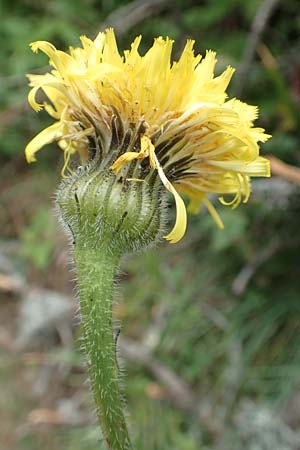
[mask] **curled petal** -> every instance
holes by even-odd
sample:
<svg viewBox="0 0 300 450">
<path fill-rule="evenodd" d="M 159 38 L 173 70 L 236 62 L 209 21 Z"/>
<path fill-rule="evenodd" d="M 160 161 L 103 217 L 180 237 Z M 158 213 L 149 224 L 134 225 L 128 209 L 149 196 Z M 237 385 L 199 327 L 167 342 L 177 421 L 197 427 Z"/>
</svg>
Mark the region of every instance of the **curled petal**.
<svg viewBox="0 0 300 450">
<path fill-rule="evenodd" d="M 64 52 L 57 50 L 54 45 L 46 41 L 38 41 L 30 43 L 30 46 L 33 52 L 37 53 L 39 49 L 49 57 L 49 63 L 58 70 L 61 76 L 66 76 L 66 70 L 73 66 L 74 63 L 76 66 L 76 61 L 73 60 L 71 56 Z"/>
<path fill-rule="evenodd" d="M 25 154 L 27 162 L 30 163 L 36 161 L 35 154 L 40 149 L 45 145 L 50 143 L 54 141 L 61 136 L 61 124 L 62 123 L 58 122 L 48 127 L 42 131 L 31 140 L 28 144 L 25 149 Z"/>
<path fill-rule="evenodd" d="M 133 161 L 135 159 L 143 158 L 145 157 L 138 152 L 127 152 L 123 154 L 114 162 L 114 163 L 111 167 L 112 170 L 115 171 L 116 174 L 120 171 L 123 166 L 129 162 Z"/>
<path fill-rule="evenodd" d="M 182 199 L 176 190 L 167 178 L 163 171 L 163 170 L 155 154 L 154 153 L 154 157 L 157 169 L 162 182 L 168 191 L 174 195 L 176 206 L 176 221 L 174 226 L 170 233 L 163 237 L 171 243 L 176 243 L 181 240 L 185 233 L 187 224 L 187 215 L 185 205 Z"/>
<path fill-rule="evenodd" d="M 140 152 L 127 152 L 121 155 L 114 163 L 111 167 L 117 174 L 121 168 L 127 163 L 132 161 L 135 159 L 143 159 L 149 157 L 151 167 L 156 168 L 155 156 L 154 152 L 155 148 L 151 141 L 149 137 L 144 134 L 141 138 L 141 148 Z"/>
<path fill-rule="evenodd" d="M 150 165 L 152 168 L 156 168 L 155 155 L 155 148 L 150 139 L 147 135 L 143 135 L 141 139 L 141 152 L 139 152 L 145 155 L 145 156 L 149 156 L 150 164 Z"/>
<path fill-rule="evenodd" d="M 30 47 L 33 52 L 36 53 L 39 51 L 37 50 L 41 50 L 45 53 L 50 57 L 51 53 L 57 51 L 54 45 L 46 41 L 36 41 L 31 43 L 30 42 Z M 50 56 L 49 54 L 50 52 Z"/>
<path fill-rule="evenodd" d="M 35 98 L 38 90 L 39 90 L 41 86 L 34 86 L 30 91 L 28 95 L 28 101 L 31 107 L 37 112 L 39 112 L 42 108 L 43 110 L 43 104 L 38 103 Z"/>
<path fill-rule="evenodd" d="M 60 98 L 65 97 L 63 98 L 67 99 L 67 91 L 63 85 L 62 81 L 56 78 L 52 74 L 47 74 L 43 76 L 27 74 L 30 81 L 30 85 L 33 86 L 28 95 L 28 99 L 29 103 L 34 110 L 38 112 L 45 106 L 45 104 L 41 104 L 36 101 L 36 95 L 39 89 L 42 89 L 50 100 L 56 105 L 56 99 L 60 97 Z"/>
</svg>

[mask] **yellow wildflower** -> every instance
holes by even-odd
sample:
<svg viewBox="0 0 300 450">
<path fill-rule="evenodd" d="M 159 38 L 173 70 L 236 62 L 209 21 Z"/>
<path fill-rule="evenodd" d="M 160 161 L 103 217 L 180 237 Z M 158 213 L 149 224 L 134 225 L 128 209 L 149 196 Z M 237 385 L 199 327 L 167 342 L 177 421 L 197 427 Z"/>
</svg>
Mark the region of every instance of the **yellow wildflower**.
<svg viewBox="0 0 300 450">
<path fill-rule="evenodd" d="M 41 41 L 30 44 L 33 51 L 42 50 L 49 58 L 54 70 L 44 75 L 29 75 L 30 84 L 29 103 L 38 112 L 42 107 L 55 119 L 55 123 L 37 135 L 26 147 L 27 162 L 35 161 L 35 153 L 46 144 L 56 141 L 65 154 L 65 169 L 68 165 L 70 155 L 77 153 L 83 161 L 90 158 L 91 143 L 100 147 L 102 158 L 109 158 L 111 168 L 117 174 L 126 165 L 135 159 L 157 173 L 165 187 L 174 195 L 177 209 L 176 224 L 166 238 L 173 243 L 181 240 L 186 228 L 186 211 L 184 203 L 179 193 L 184 194 L 190 199 L 189 209 L 196 213 L 203 202 L 221 228 L 222 222 L 206 195 L 212 193 L 219 194 L 221 202 L 235 207 L 242 201 L 247 202 L 250 192 L 250 176 L 270 176 L 269 161 L 259 156 L 258 141 L 264 142 L 270 137 L 260 128 L 256 128 L 252 125 L 258 114 L 256 107 L 250 106 L 235 99 L 227 100 L 226 89 L 235 70 L 229 66 L 220 76 L 214 77 L 216 54 L 208 50 L 204 58 L 193 53 L 193 40 L 188 40 L 178 61 L 171 62 L 173 40 L 166 38 L 158 37 L 143 57 L 137 52 L 142 37 L 137 37 L 122 57 L 119 53 L 113 30 L 109 29 L 98 34 L 94 41 L 81 36 L 82 48 L 70 48 L 69 54 L 58 50 L 49 42 Z M 136 140 L 126 147 L 124 140 L 118 143 L 118 133 L 115 129 L 117 119 L 122 125 L 124 137 L 129 129 L 136 133 Z M 38 103 L 35 97 L 40 88 L 51 102 Z M 228 193 L 234 196 L 229 202 L 222 197 Z M 131 177 L 131 182 L 140 180 Z"/>
</svg>

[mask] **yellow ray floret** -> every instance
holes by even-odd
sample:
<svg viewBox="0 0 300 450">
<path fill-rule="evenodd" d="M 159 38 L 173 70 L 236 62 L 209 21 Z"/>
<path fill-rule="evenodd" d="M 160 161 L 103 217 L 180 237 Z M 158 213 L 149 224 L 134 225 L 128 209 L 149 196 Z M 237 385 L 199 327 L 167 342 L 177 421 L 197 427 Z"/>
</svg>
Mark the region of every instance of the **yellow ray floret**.
<svg viewBox="0 0 300 450">
<path fill-rule="evenodd" d="M 176 243 L 181 240 L 184 235 L 186 230 L 187 220 L 186 210 L 185 205 L 182 199 L 165 175 L 163 170 L 155 154 L 154 155 L 155 162 L 161 180 L 168 191 L 172 193 L 175 199 L 176 207 L 176 212 L 177 212 L 175 225 L 169 234 L 164 238 L 172 243 Z"/>
<path fill-rule="evenodd" d="M 222 203 L 235 207 L 242 201 L 246 202 L 250 194 L 250 176 L 270 176 L 269 162 L 259 155 L 259 142 L 265 142 L 270 136 L 264 133 L 264 129 L 253 127 L 258 115 L 258 109 L 236 99 L 227 99 L 226 89 L 234 72 L 233 67 L 228 67 L 218 77 L 213 76 L 217 60 L 215 52 L 209 50 L 204 57 L 194 54 L 194 41 L 188 40 L 178 60 L 172 62 L 173 40 L 159 36 L 148 51 L 142 56 L 139 52 L 141 36 L 137 37 L 123 55 L 119 53 L 113 29 L 98 34 L 94 41 L 82 35 L 81 40 L 82 47 L 70 48 L 68 53 L 58 50 L 50 42 L 40 41 L 30 44 L 33 51 L 41 50 L 47 55 L 54 70 L 43 75 L 29 75 L 31 90 L 28 97 L 30 105 L 37 111 L 44 108 L 56 122 L 32 139 L 25 151 L 28 162 L 36 161 L 35 153 L 42 147 L 55 141 L 64 152 L 65 160 L 63 171 L 67 170 L 70 156 L 77 152 L 84 163 L 88 158 L 90 141 L 100 138 L 102 158 L 108 158 L 112 149 L 116 156 L 111 168 L 117 174 L 124 166 L 132 161 L 144 160 L 150 171 L 156 171 L 163 185 L 175 198 L 177 217 L 173 229 L 165 238 L 174 243 L 180 240 L 185 232 L 187 222 L 185 205 L 178 192 L 190 198 L 189 210 L 195 212 L 199 210 L 201 203 L 205 205 L 219 226 L 223 226 L 216 210 L 207 197 L 210 193 L 218 195 Z M 122 130 L 134 133 L 142 125 L 143 130 L 129 147 L 112 148 L 114 120 L 117 116 L 122 125 Z M 142 181 L 140 175 L 129 180 Z"/>
<path fill-rule="evenodd" d="M 61 130 L 61 122 L 57 122 L 42 131 L 32 139 L 26 147 L 25 152 L 26 160 L 30 163 L 36 161 L 35 153 L 43 146 L 47 144 L 52 142 L 62 135 Z"/>
</svg>

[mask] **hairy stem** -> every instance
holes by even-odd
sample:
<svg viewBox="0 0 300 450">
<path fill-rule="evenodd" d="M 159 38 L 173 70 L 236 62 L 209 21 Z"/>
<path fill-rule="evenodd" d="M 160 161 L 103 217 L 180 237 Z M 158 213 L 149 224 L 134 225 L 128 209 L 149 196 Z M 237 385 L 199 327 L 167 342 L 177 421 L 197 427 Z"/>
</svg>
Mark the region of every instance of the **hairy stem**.
<svg viewBox="0 0 300 450">
<path fill-rule="evenodd" d="M 123 412 L 123 400 L 119 385 L 119 379 L 115 340 L 113 332 L 112 313 L 112 306 L 115 276 L 120 257 L 118 250 L 113 252 L 110 247 L 103 251 L 96 250 L 85 242 L 80 241 L 75 247 L 75 260 L 77 272 L 85 350 L 87 356 L 90 379 L 100 425 L 105 439 L 110 450 L 128 450 L 132 449 Z"/>
<path fill-rule="evenodd" d="M 85 352 L 87 356 L 90 379 L 100 426 L 109 450 L 132 450 L 123 410 L 123 400 L 119 385 L 119 377 L 112 317 L 112 306 L 115 275 L 121 256 L 148 247 L 161 237 L 163 230 L 164 217 L 163 198 L 161 194 L 161 184 L 154 171 L 145 173 L 143 168 L 134 161 L 117 175 L 108 167 L 112 162 L 102 161 L 99 152 L 88 165 L 80 167 L 70 178 L 62 181 L 57 193 L 56 202 L 61 219 L 74 245 L 74 255 L 78 281 Z M 145 181 L 141 183 L 139 179 L 141 175 L 146 176 Z M 133 130 L 129 129 L 126 135 L 132 136 Z M 127 180 L 133 176 L 139 181 Z"/>
</svg>

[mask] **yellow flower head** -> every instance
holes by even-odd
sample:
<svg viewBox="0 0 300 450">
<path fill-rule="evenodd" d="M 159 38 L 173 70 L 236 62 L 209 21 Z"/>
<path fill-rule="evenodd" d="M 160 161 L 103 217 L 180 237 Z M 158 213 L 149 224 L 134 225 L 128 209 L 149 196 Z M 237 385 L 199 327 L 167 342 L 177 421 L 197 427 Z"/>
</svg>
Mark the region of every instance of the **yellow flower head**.
<svg viewBox="0 0 300 450">
<path fill-rule="evenodd" d="M 138 49 L 142 37 L 137 37 L 122 57 L 119 53 L 113 30 L 109 29 L 98 34 L 94 41 L 81 36 L 82 48 L 70 48 L 69 54 L 58 50 L 49 42 L 39 41 L 31 44 L 32 50 L 46 52 L 54 69 L 45 75 L 29 75 L 31 90 L 28 97 L 30 105 L 38 112 L 43 107 L 55 120 L 54 124 L 44 130 L 31 140 L 25 151 L 28 162 L 35 161 L 35 154 L 43 145 L 56 141 L 64 153 L 66 170 L 71 155 L 77 153 L 83 162 L 89 159 L 92 146 L 99 146 L 102 158 L 110 161 L 110 168 L 119 176 L 125 166 L 135 160 L 148 171 L 157 172 L 163 184 L 175 197 L 177 212 L 176 223 L 166 239 L 174 243 L 181 239 L 186 230 L 186 211 L 184 203 L 179 193 L 185 194 L 190 200 L 189 209 L 196 213 L 203 202 L 221 228 L 222 222 L 206 195 L 213 193 L 219 194 L 221 202 L 236 207 L 242 199 L 247 202 L 250 192 L 250 176 L 270 176 L 269 162 L 259 155 L 258 141 L 265 142 L 269 137 L 263 129 L 252 127 L 258 114 L 257 109 L 236 99 L 227 100 L 226 89 L 234 71 L 230 66 L 219 77 L 214 77 L 216 54 L 208 50 L 206 56 L 194 55 L 193 41 L 188 40 L 179 60 L 171 63 L 173 40 L 166 38 L 158 37 L 144 56 L 140 55 Z M 40 88 L 51 102 L 38 103 L 35 97 Z M 223 199 L 225 193 L 234 196 L 230 202 Z M 135 139 L 127 139 L 126 130 L 130 130 Z M 131 182 L 141 181 L 130 177 Z"/>
</svg>

